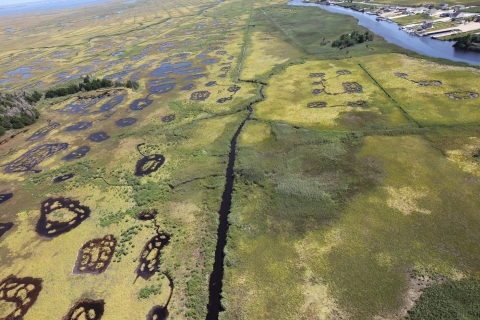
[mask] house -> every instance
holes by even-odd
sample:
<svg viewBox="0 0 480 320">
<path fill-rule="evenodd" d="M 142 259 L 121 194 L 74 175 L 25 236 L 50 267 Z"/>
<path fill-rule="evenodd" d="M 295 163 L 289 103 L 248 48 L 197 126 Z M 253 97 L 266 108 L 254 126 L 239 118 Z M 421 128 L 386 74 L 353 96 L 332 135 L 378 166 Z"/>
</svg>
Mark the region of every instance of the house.
<svg viewBox="0 0 480 320">
<path fill-rule="evenodd" d="M 463 20 L 465 17 L 465 13 L 461 12 L 454 12 L 456 13 L 452 14 L 451 19 L 453 21 L 459 20 Z"/>
<path fill-rule="evenodd" d="M 477 16 L 473 18 L 475 19 L 472 21 L 476 22 L 480 22 L 480 15 Z"/>
<path fill-rule="evenodd" d="M 453 14 L 453 12 L 444 12 L 440 14 L 440 17 L 451 17 Z"/>
<path fill-rule="evenodd" d="M 432 16 L 437 14 L 437 10 L 435 9 L 430 9 L 425 12 L 428 16 L 429 15 Z"/>
<path fill-rule="evenodd" d="M 441 10 L 447 10 L 449 8 L 448 4 L 444 3 L 446 4 L 441 4 L 440 7 Z"/>
<path fill-rule="evenodd" d="M 454 8 L 454 11 L 459 11 L 465 9 L 465 6 L 461 5 L 456 5 L 452 8 Z"/>
<path fill-rule="evenodd" d="M 423 30 L 431 28 L 433 28 L 433 21 L 431 20 L 427 20 L 429 21 L 424 21 L 422 25 L 419 27 Z"/>
</svg>

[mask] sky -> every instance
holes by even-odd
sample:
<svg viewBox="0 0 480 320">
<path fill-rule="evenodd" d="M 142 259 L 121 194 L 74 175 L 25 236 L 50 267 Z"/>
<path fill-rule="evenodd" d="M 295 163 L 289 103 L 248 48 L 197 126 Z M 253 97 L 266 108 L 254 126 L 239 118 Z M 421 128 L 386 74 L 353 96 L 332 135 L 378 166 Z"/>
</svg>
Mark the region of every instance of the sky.
<svg viewBox="0 0 480 320">
<path fill-rule="evenodd" d="M 9 5 L 16 5 L 32 3 L 37 2 L 52 2 L 52 0 L 0 0 L 0 6 Z M 53 1 L 57 1 L 59 0 L 55 0 Z M 64 1 L 66 0 L 61 0 Z M 71 0 L 67 0 L 69 1 Z"/>
</svg>

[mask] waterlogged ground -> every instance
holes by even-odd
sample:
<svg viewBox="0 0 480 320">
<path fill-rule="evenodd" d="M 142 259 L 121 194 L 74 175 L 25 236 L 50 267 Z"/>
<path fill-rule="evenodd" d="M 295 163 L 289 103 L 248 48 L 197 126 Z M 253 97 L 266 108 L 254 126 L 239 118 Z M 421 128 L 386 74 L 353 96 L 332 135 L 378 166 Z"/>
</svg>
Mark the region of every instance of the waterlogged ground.
<svg viewBox="0 0 480 320">
<path fill-rule="evenodd" d="M 328 44 L 353 28 L 364 31 L 353 19 L 314 8 L 293 8 L 273 2 L 226 1 L 221 2 L 118 2 L 81 11 L 65 11 L 37 18 L 13 16 L 1 21 L 0 82 L 1 91 L 40 90 L 82 81 L 86 75 L 120 81 L 139 81 L 139 90 L 117 88 L 40 101 L 41 118 L 33 125 L 0 139 L 0 290 L 16 289 L 0 299 L 0 317 L 21 316 L 25 319 L 58 319 L 84 311 L 95 315 L 95 319 L 151 319 L 168 314 L 170 319 L 205 319 L 209 300 L 209 283 L 217 240 L 218 218 L 232 138 L 245 119 L 235 149 L 233 197 L 225 253 L 221 319 L 395 319 L 404 317 L 415 305 L 422 288 L 435 288 L 451 280 L 470 283 L 479 276 L 479 202 L 476 196 L 480 187 L 480 133 L 478 129 L 479 69 L 441 64 L 410 56 L 376 36 L 372 42 L 337 51 Z"/>
</svg>

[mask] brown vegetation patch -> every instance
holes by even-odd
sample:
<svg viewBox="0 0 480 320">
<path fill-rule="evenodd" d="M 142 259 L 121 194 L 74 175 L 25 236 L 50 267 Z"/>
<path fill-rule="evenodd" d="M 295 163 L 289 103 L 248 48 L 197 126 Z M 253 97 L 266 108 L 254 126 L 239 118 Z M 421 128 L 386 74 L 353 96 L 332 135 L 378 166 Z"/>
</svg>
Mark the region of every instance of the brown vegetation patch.
<svg viewBox="0 0 480 320">
<path fill-rule="evenodd" d="M 335 72 L 337 73 L 335 74 L 340 75 L 348 75 L 352 73 L 348 70 L 339 70 Z"/>
<path fill-rule="evenodd" d="M 199 91 L 191 94 L 190 100 L 201 100 L 201 101 L 205 100 L 210 96 L 210 92 L 206 91 Z"/>
<path fill-rule="evenodd" d="M 327 103 L 325 102 L 312 102 L 307 104 L 307 108 L 325 108 L 327 105 Z"/>
<path fill-rule="evenodd" d="M 339 117 L 338 122 L 352 129 L 361 129 L 366 125 L 370 123 L 381 123 L 385 121 L 384 117 L 376 113 L 368 111 L 363 112 L 348 112 L 344 113 Z"/>
<path fill-rule="evenodd" d="M 18 135 L 22 133 L 24 133 L 30 130 L 26 129 L 21 131 L 20 131 L 13 134 L 6 138 L 1 141 L 0 140 L 0 145 L 6 144 L 8 142 L 14 138 Z"/>
<path fill-rule="evenodd" d="M 478 98 L 479 94 L 474 92 L 455 92 L 451 93 L 446 93 L 447 97 L 448 97 L 455 100 L 459 100 L 474 99 Z"/>
<path fill-rule="evenodd" d="M 420 80 L 422 81 L 418 81 L 417 83 L 422 86 L 441 86 L 442 84 L 442 82 L 438 80 Z"/>
<path fill-rule="evenodd" d="M 311 78 L 321 78 L 325 77 L 325 73 L 310 73 L 309 76 Z"/>
<path fill-rule="evenodd" d="M 350 93 L 359 93 L 363 92 L 363 89 L 361 85 L 356 82 L 344 82 L 346 83 L 342 83 L 343 89 L 344 87 L 345 92 Z"/>
<path fill-rule="evenodd" d="M 348 102 L 347 106 L 352 107 L 364 107 L 367 103 L 367 101 L 362 100 L 358 100 L 356 101 Z"/>
</svg>

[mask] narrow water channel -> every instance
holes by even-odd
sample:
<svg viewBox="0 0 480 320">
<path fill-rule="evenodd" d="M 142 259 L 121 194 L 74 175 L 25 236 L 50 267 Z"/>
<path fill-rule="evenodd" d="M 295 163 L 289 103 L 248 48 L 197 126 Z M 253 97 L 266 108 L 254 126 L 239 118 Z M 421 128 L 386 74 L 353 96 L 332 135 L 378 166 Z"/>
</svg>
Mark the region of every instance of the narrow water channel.
<svg viewBox="0 0 480 320">
<path fill-rule="evenodd" d="M 455 61 L 469 63 L 473 65 L 480 65 L 480 53 L 468 50 L 452 47 L 453 42 L 447 41 L 442 41 L 433 39 L 428 36 L 421 37 L 409 34 L 399 29 L 398 24 L 381 21 L 376 21 L 376 15 L 371 15 L 338 6 L 323 5 L 312 3 L 303 3 L 302 0 L 292 0 L 287 4 L 294 6 L 315 6 L 333 13 L 346 14 L 354 17 L 358 19 L 358 24 L 366 28 L 385 39 L 386 41 L 427 56 L 438 58 L 443 58 Z"/>
<path fill-rule="evenodd" d="M 231 141 L 228 165 L 226 172 L 226 182 L 224 191 L 222 196 L 222 200 L 219 212 L 219 224 L 217 234 L 217 243 L 215 253 L 215 259 L 212 272 L 210 276 L 209 289 L 209 302 L 207 307 L 208 311 L 206 318 L 206 320 L 218 320 L 220 311 L 223 311 L 221 307 L 221 296 L 223 285 L 224 263 L 224 249 L 226 245 L 228 231 L 229 227 L 228 222 L 228 216 L 231 210 L 233 186 L 234 180 L 234 168 L 236 153 L 236 146 L 238 137 L 242 130 L 245 124 L 250 118 L 253 111 L 251 104 L 247 108 L 249 113 L 242 123 L 240 124 Z M 264 86 L 262 85 L 260 92 L 263 101 L 264 98 L 263 91 Z"/>
</svg>

